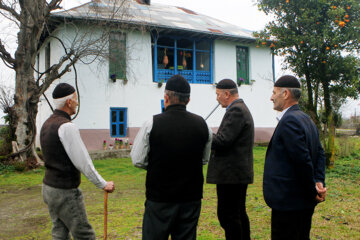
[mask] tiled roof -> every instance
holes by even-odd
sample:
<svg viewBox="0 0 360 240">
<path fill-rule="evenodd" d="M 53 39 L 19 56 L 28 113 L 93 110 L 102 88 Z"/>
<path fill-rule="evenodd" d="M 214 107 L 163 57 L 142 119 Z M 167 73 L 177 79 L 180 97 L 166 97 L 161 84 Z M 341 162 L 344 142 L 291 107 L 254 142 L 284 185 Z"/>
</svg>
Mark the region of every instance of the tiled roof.
<svg viewBox="0 0 360 240">
<path fill-rule="evenodd" d="M 240 39 L 251 42 L 256 39 L 252 36 L 252 31 L 247 30 L 235 25 L 207 16 L 195 12 L 191 10 L 180 7 L 164 5 L 162 4 L 152 3 L 149 5 L 143 4 L 141 0 L 121 0 L 114 4 L 114 0 L 94 0 L 90 2 L 68 10 L 55 13 L 51 16 L 58 17 L 62 17 L 80 19 L 95 19 L 116 21 L 141 25 L 170 30 L 177 30 L 210 35 L 217 37 L 224 38 Z"/>
</svg>

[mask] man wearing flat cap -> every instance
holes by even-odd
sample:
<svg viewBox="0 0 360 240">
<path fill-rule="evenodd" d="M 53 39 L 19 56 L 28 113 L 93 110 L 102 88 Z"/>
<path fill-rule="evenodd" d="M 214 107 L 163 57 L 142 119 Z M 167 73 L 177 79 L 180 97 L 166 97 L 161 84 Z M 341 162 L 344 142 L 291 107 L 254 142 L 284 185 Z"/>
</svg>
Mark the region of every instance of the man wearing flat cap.
<svg viewBox="0 0 360 240">
<path fill-rule="evenodd" d="M 143 125 L 136 137 L 131 153 L 132 162 L 137 167 L 147 169 L 146 182 L 146 198 L 143 222 L 143 240 L 168 240 L 170 234 L 173 239 L 184 239 L 191 240 L 196 239 L 196 229 L 201 208 L 201 202 L 203 190 L 203 165 L 207 163 L 210 157 L 212 133 L 203 118 L 187 111 L 186 106 L 189 101 L 190 93 L 190 86 L 186 79 L 179 75 L 175 75 L 166 82 L 164 100 L 165 112 L 154 116 Z"/>
<path fill-rule="evenodd" d="M 64 83 L 60 83 L 55 88 L 52 95 L 56 109 L 50 117 L 46 120 L 41 129 L 40 136 L 40 141 L 45 164 L 45 175 L 43 180 L 42 193 L 44 201 L 48 206 L 51 219 L 53 224 L 52 231 L 52 239 L 70 239 L 70 232 L 74 239 L 80 239 L 95 240 L 95 233 L 87 218 L 85 207 L 81 190 L 78 189 L 81 179 L 81 172 L 96 186 L 108 192 L 113 192 L 114 188 L 114 182 L 106 182 L 98 173 L 95 169 L 91 159 L 81 138 L 77 126 L 71 122 L 70 116 L 76 113 L 76 109 L 78 104 L 76 91 L 71 85 Z"/>
<path fill-rule="evenodd" d="M 253 183 L 253 155 L 254 133 L 254 124 L 252 116 L 249 110 L 242 99 L 239 98 L 238 90 L 235 82 L 230 79 L 223 79 L 217 84 L 216 89 L 217 100 L 222 107 L 226 108 L 226 112 L 219 127 L 217 133 L 213 135 L 212 147 L 213 153 L 209 163 L 207 175 L 207 183 L 217 184 L 216 188 L 218 199 L 217 215 L 221 226 L 225 232 L 225 236 L 227 240 L 250 240 L 250 225 L 248 216 L 246 212 L 246 195 L 248 184 Z"/>
<path fill-rule="evenodd" d="M 279 78 L 275 83 L 271 100 L 274 104 L 274 109 L 281 113 L 277 118 L 279 122 L 272 137 L 267 150 L 265 162 L 263 182 L 263 190 L 264 198 L 268 206 L 272 208 L 271 223 L 271 240 L 306 240 L 310 239 L 311 221 L 315 206 L 320 202 L 324 201 L 326 192 L 325 183 L 325 158 L 323 149 L 320 142 L 317 128 L 309 116 L 300 110 L 298 103 L 301 93 L 301 87 L 299 82 L 294 76 L 286 75 Z"/>
</svg>

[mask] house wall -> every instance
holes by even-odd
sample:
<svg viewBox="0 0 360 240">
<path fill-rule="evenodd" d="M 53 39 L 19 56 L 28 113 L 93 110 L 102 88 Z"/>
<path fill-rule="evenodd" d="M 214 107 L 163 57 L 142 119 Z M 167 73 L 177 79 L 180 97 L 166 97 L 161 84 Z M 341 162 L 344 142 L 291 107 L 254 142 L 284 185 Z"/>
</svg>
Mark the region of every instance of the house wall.
<svg viewBox="0 0 360 240">
<path fill-rule="evenodd" d="M 86 146 L 91 150 L 102 148 L 102 143 L 105 139 L 110 144 L 115 140 L 110 137 L 110 107 L 128 107 L 127 117 L 128 129 L 128 137 L 132 140 L 143 123 L 153 115 L 161 112 L 161 99 L 163 99 L 165 84 L 159 88 L 157 83 L 153 82 L 151 47 L 151 34 L 133 31 L 127 33 L 127 73 L 128 81 L 125 85 L 121 79 L 114 82 L 108 78 L 108 61 L 103 59 L 96 60 L 90 64 L 77 63 L 76 67 L 78 72 L 78 85 L 80 93 L 80 113 L 74 121 L 79 127 Z M 250 78 L 256 81 L 251 85 L 242 85 L 239 89 L 239 94 L 248 106 L 253 116 L 257 133 L 256 134 L 257 141 L 268 141 L 276 124 L 275 116 L 270 99 L 272 88 L 272 66 L 271 55 L 268 49 L 249 46 L 250 64 Z M 245 46 L 234 42 L 221 40 L 214 42 L 214 81 L 217 82 L 224 78 L 230 78 L 236 81 L 236 46 Z M 191 84 L 191 97 L 187 109 L 205 118 L 217 104 L 215 92 L 215 85 L 207 84 Z M 37 121 L 38 130 L 51 113 L 45 99 L 41 99 Z M 208 125 L 216 130 L 226 110 L 219 107 L 207 121 Z M 51 60 L 52 64 L 64 54 L 59 42 L 53 38 L 51 42 Z M 63 39 L 70 40 L 77 36 L 81 35 L 73 28 L 59 28 L 56 35 Z M 51 96 L 54 86 L 60 82 L 67 82 L 75 86 L 73 71 L 66 74 L 59 80 L 55 81 L 46 93 L 51 101 Z M 44 49 L 40 50 L 40 69 L 44 67 Z M 101 33 L 92 29 L 92 37 Z M 89 31 L 84 26 L 83 32 Z"/>
</svg>

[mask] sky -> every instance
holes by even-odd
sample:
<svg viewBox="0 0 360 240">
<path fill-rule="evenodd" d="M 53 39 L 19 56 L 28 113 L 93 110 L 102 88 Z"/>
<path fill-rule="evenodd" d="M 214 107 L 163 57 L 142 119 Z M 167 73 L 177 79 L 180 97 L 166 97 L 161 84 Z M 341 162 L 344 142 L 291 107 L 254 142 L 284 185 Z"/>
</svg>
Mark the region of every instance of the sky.
<svg viewBox="0 0 360 240">
<path fill-rule="evenodd" d="M 151 3 L 156 3 L 177 6 L 186 8 L 202 14 L 210 16 L 218 19 L 241 27 L 250 30 L 255 31 L 263 29 L 267 22 L 271 20 L 271 18 L 258 10 L 255 0 L 223 0 L 219 1 L 211 0 L 151 0 Z M 12 28 L 8 23 L 4 23 L 3 19 L 1 19 L 0 28 L 0 38 L 5 41 L 10 50 L 14 52 L 16 48 L 16 33 L 8 30 Z M 0 62 L 0 85 L 4 85 L 13 87 L 14 81 L 14 73 L 3 65 L 2 60 Z M 344 115 L 348 117 L 356 110 L 359 115 L 360 109 L 359 101 L 352 101 L 344 107 L 343 110 Z M 62 6 L 67 9 L 77 6 L 84 3 L 89 2 L 89 0 L 63 0 Z M 276 57 L 276 78 L 287 72 L 281 68 L 282 59 Z M 2 117 L 2 113 L 0 110 L 0 118 Z M 0 119 L 0 125 L 3 121 Z"/>
</svg>

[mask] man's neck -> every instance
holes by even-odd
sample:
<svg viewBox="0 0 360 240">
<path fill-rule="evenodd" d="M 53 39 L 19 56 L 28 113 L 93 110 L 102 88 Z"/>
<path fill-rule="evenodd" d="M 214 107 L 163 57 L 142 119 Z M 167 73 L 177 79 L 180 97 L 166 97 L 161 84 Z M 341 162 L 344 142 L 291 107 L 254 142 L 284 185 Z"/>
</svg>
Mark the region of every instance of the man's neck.
<svg viewBox="0 0 360 240">
<path fill-rule="evenodd" d="M 291 106 L 295 105 L 299 103 L 297 101 L 294 101 L 287 103 L 283 106 L 283 110 L 282 111 L 289 108 L 289 107 L 293 107 Z"/>
</svg>

